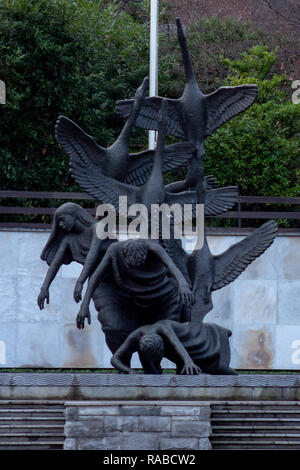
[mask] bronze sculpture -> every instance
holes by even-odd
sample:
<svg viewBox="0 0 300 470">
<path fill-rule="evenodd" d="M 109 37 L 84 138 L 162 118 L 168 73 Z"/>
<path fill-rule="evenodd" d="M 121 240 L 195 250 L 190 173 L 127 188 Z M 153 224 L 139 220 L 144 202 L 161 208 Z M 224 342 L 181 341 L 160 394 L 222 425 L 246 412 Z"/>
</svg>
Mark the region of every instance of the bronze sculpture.
<svg viewBox="0 0 300 470">
<path fill-rule="evenodd" d="M 161 227 L 162 219 L 151 216 L 147 221 L 146 237 L 119 241 L 108 232 L 105 237 L 99 236 L 98 227 L 102 225 L 76 204 L 65 204 L 55 212 L 51 237 L 40 256 L 50 265 L 38 299 L 38 305 L 42 309 L 46 300 L 49 304 L 49 287 L 60 266 L 74 260 L 84 265 L 74 289 L 75 302 L 82 302 L 76 321 L 78 329 L 83 329 L 86 320 L 90 323 L 89 302 L 93 299 L 107 344 L 113 355 L 112 363 L 120 372 L 133 373 L 130 364 L 132 353 L 138 352 L 144 373 L 161 374 L 161 358 L 166 357 L 176 364 L 178 374 L 237 374 L 230 366 L 230 330 L 217 325 L 202 322 L 205 316 L 213 307 L 212 292 L 235 280 L 247 266 L 270 246 L 276 236 L 277 226 L 273 221 L 268 222 L 218 256 L 211 255 L 206 236 L 204 223 L 198 228 L 196 247 L 189 256 L 183 249 L 181 241 L 175 234 L 175 227 L 182 223 L 182 219 L 177 220 L 175 211 L 169 220 L 170 236 L 166 238 Z M 69 155 L 71 174 L 83 189 L 118 213 L 120 198 L 126 196 L 127 205 L 141 204 L 149 214 L 153 206 L 191 205 L 190 220 L 197 216 L 199 207 L 203 216 L 216 216 L 229 210 L 237 200 L 239 190 L 234 186 L 220 188 L 212 175 L 205 177 L 202 165 L 205 138 L 234 116 L 251 106 L 257 96 L 257 85 L 244 85 L 237 87 L 223 87 L 209 95 L 203 95 L 197 84 L 181 22 L 177 19 L 177 30 L 186 76 L 186 85 L 182 97 L 176 100 L 157 97 L 146 98 L 147 77 L 137 90 L 134 99 L 117 102 L 117 109 L 127 120 L 120 135 L 111 147 L 104 149 L 96 144 L 95 140 L 65 116 L 59 117 L 56 128 L 57 140 Z M 134 125 L 141 128 L 158 130 L 157 149 L 129 155 L 129 139 Z M 179 166 L 187 166 L 186 179 L 164 186 L 163 173 Z M 188 141 L 164 147 L 167 133 Z M 153 241 L 150 226 L 151 218 L 157 224 L 159 236 Z M 87 290 L 82 301 L 82 289 L 89 278 Z"/>
<path fill-rule="evenodd" d="M 204 95 L 200 90 L 194 72 L 185 36 L 180 19 L 176 19 L 177 31 L 185 71 L 186 83 L 182 96 L 177 99 L 168 99 L 168 119 L 167 132 L 171 135 L 192 142 L 196 148 L 195 156 L 189 163 L 186 182 L 177 182 L 172 185 L 172 191 L 177 192 L 196 185 L 195 173 L 202 162 L 204 155 L 204 140 L 222 125 L 238 114 L 246 110 L 256 100 L 258 92 L 256 85 L 244 85 L 232 87 L 222 87 L 212 94 Z M 157 116 L 161 106 L 162 97 L 151 97 L 145 99 L 141 107 L 140 113 L 136 121 L 136 126 L 146 129 L 158 130 Z M 135 100 L 123 100 L 117 102 L 117 111 L 124 117 L 129 117 Z"/>
<path fill-rule="evenodd" d="M 168 320 L 160 321 L 146 327 L 140 327 L 128 337 L 112 358 L 112 364 L 123 372 L 129 372 L 127 365 L 123 363 L 121 358 L 131 356 L 133 352 L 138 351 L 143 362 L 140 347 L 140 340 L 145 335 L 158 335 L 162 337 L 164 356 L 174 362 L 181 373 L 199 373 L 199 369 L 207 373 L 228 375 L 237 373 L 229 367 L 230 361 L 230 350 L 229 339 L 231 331 L 214 324 L 203 323 L 203 318 L 213 307 L 211 295 L 212 291 L 222 288 L 237 278 L 255 258 L 259 256 L 272 244 L 277 231 L 277 223 L 269 221 L 221 254 L 215 257 L 210 252 L 205 233 L 203 241 L 196 243 L 196 248 L 189 256 L 180 248 L 180 261 L 187 267 L 181 267 L 182 272 L 187 272 L 191 285 L 193 296 L 193 302 L 190 321 L 182 323 Z M 151 357 L 155 358 L 157 354 L 156 349 L 161 349 L 161 343 L 155 340 L 147 361 L 144 357 L 145 367 L 155 373 L 160 373 L 158 367 L 153 364 Z M 197 183 L 198 200 L 203 199 L 205 191 L 200 176 Z M 190 357 L 181 353 L 182 345 Z"/>
<path fill-rule="evenodd" d="M 86 256 L 88 252 L 90 243 L 92 238 L 92 227 L 95 222 L 94 218 L 85 210 L 81 208 L 78 204 L 72 203 L 66 203 L 59 207 L 56 211 L 53 218 L 51 235 L 41 254 L 41 259 L 47 262 L 49 268 L 38 298 L 38 305 L 40 309 L 44 308 L 45 300 L 49 304 L 50 299 L 49 288 L 58 271 L 63 264 L 68 264 L 73 261 L 83 264 Z"/>
<path fill-rule="evenodd" d="M 130 239 L 126 241 L 119 241 L 112 244 L 90 278 L 87 289 L 77 316 L 77 325 L 79 329 L 84 328 L 84 321 L 86 317 L 90 323 L 89 303 L 95 289 L 100 285 L 104 296 L 107 295 L 106 286 L 101 285 L 101 281 L 107 274 L 113 278 L 114 288 L 114 303 L 118 305 L 110 312 L 110 316 L 118 318 L 116 331 L 104 329 L 106 336 L 113 336 L 114 345 L 122 343 L 120 337 L 124 330 L 128 333 L 134 330 L 132 320 L 140 326 L 166 318 L 180 321 L 181 317 L 182 305 L 190 305 L 192 301 L 192 295 L 187 281 L 160 244 L 155 240 Z M 103 325 L 103 312 L 99 309 L 99 320 Z M 110 338 L 109 344 L 113 343 Z"/>
<path fill-rule="evenodd" d="M 147 180 L 141 187 L 133 186 L 116 180 L 105 175 L 98 171 L 86 152 L 80 150 L 70 158 L 70 163 L 71 173 L 79 184 L 90 194 L 105 203 L 111 204 L 117 209 L 120 196 L 126 196 L 129 205 L 140 203 L 145 205 L 149 211 L 152 204 L 161 204 L 166 203 L 170 205 L 178 203 L 182 206 L 189 203 L 194 205 L 194 211 L 197 200 L 196 190 L 190 190 L 178 193 L 167 192 L 164 186 L 163 177 L 163 165 L 164 145 L 166 133 L 167 110 L 168 108 L 167 100 L 162 100 L 161 112 L 158 117 L 158 123 L 159 133 L 156 151 L 154 152 L 152 170 Z M 207 191 L 207 195 L 205 207 L 206 215 L 217 215 L 231 208 L 237 197 L 237 188 L 234 186 L 223 188 L 214 188 Z M 195 149 L 193 145 L 186 143 L 185 154 L 181 157 L 184 163 L 191 159 Z"/>
<path fill-rule="evenodd" d="M 57 121 L 56 126 L 56 139 L 69 156 L 71 162 L 79 159 L 83 159 L 93 167 L 95 172 L 130 185 L 139 186 L 145 184 L 151 172 L 153 162 L 154 150 L 147 150 L 142 152 L 131 154 L 129 152 L 129 140 L 137 118 L 145 98 L 145 95 L 148 84 L 148 78 L 146 77 L 141 86 L 137 89 L 133 103 L 132 109 L 119 136 L 111 146 L 107 148 L 100 147 L 96 142 L 94 138 L 86 133 L 76 124 L 65 116 L 60 116 Z M 191 143 L 176 143 L 165 148 L 162 165 L 164 173 L 186 164 L 186 155 L 190 153 Z"/>
</svg>

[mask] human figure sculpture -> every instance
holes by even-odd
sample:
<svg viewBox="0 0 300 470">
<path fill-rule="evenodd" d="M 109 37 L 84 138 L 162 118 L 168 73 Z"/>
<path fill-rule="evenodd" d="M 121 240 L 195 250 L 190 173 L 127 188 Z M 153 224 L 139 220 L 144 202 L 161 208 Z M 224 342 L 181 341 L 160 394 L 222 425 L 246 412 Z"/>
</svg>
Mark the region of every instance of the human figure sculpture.
<svg viewBox="0 0 300 470">
<path fill-rule="evenodd" d="M 192 375 L 201 373 L 201 369 L 193 361 L 184 346 L 178 338 L 177 330 L 184 324 L 169 320 L 155 322 L 154 324 L 142 326 L 130 334 L 114 354 L 111 360 L 112 365 L 121 372 L 130 374 L 137 373 L 124 362 L 124 358 L 130 361 L 133 353 L 138 351 L 144 373 L 155 374 L 162 374 L 161 363 L 164 356 L 176 363 L 177 369 L 181 374 L 185 374 Z"/>
<path fill-rule="evenodd" d="M 91 188 L 90 180 L 92 181 L 94 194 L 100 199 L 117 206 L 117 198 L 125 193 L 128 197 L 130 203 L 143 203 L 150 213 L 152 203 L 161 204 L 165 202 L 171 202 L 165 192 L 162 171 L 162 157 L 164 150 L 165 132 L 166 104 L 163 100 L 161 114 L 159 118 L 160 125 L 157 145 L 151 174 L 146 184 L 138 188 L 133 187 L 104 176 L 91 172 L 90 168 L 77 160 L 71 160 L 72 173 L 77 176 L 77 181 L 81 183 L 85 189 Z M 105 285 L 103 297 L 107 300 L 101 302 L 100 297 L 96 307 L 98 311 L 102 310 L 98 317 L 107 339 L 107 343 L 112 351 L 115 350 L 115 344 L 120 342 L 120 335 L 128 334 L 128 331 L 133 331 L 137 321 L 135 315 L 126 313 L 126 318 L 134 319 L 131 324 L 124 322 L 124 334 L 119 331 L 124 316 L 122 309 L 127 311 L 131 308 L 126 299 L 126 287 L 124 283 L 115 290 L 111 285 L 119 282 L 116 277 L 110 282 L 110 292 L 113 299 L 124 299 L 113 302 L 118 305 L 110 308 L 111 303 Z M 220 213 L 232 205 L 237 195 L 237 191 L 235 187 L 206 190 L 207 197 L 205 207 L 208 213 Z M 74 297 L 77 302 L 81 300 L 81 292 L 85 281 L 94 267 L 94 261 L 97 257 L 97 247 L 100 241 L 95 233 L 93 241 L 83 269 L 75 286 Z M 88 309 L 89 300 L 96 285 L 91 278 L 77 321 L 77 326 L 83 329 L 85 317 L 90 321 L 90 315 Z M 197 195 L 194 191 L 172 195 L 173 201 L 180 203 L 194 201 Z M 189 311 L 185 305 L 180 307 L 181 317 L 178 312 L 178 306 L 176 306 L 177 317 L 184 321 L 189 319 Z M 171 306 L 166 307 L 161 299 L 161 304 L 167 311 L 167 318 L 172 318 Z M 186 271 L 181 271 L 181 278 L 188 282 Z M 148 291 L 144 284 L 143 289 L 143 296 Z M 158 250 L 157 244 L 149 246 L 154 246 Z M 112 318 L 116 318 L 115 322 Z"/>
<path fill-rule="evenodd" d="M 96 226 L 96 219 L 90 215 L 88 211 L 84 209 L 76 203 L 65 203 L 56 210 L 53 219 L 51 234 L 40 256 L 42 260 L 46 261 L 49 267 L 39 295 L 37 301 L 38 305 L 41 310 L 44 308 L 46 301 L 48 305 L 50 301 L 49 289 L 60 268 L 63 264 L 67 265 L 74 261 L 83 265 L 90 248 L 91 243 Z M 109 245 L 116 240 L 105 239 L 100 241 L 98 245 L 97 258 L 93 261 L 100 263 Z M 89 276 L 93 271 L 93 266 L 89 271 Z"/>
<path fill-rule="evenodd" d="M 109 348 L 113 354 L 132 331 L 143 325 L 165 318 L 181 321 L 185 320 L 192 302 L 192 296 L 188 282 L 172 261 L 158 241 L 137 239 L 128 239 L 130 240 L 113 243 L 107 250 L 101 262 L 91 275 L 76 321 L 78 329 L 84 329 L 85 319 L 91 323 L 89 304 L 92 297 L 98 313 L 98 319 L 101 324 Z M 75 300 L 80 301 L 83 284 L 80 277 L 76 284 L 74 294 Z"/>
<path fill-rule="evenodd" d="M 41 259 L 47 262 L 49 267 L 39 295 L 37 301 L 39 308 L 44 310 L 45 302 L 50 303 L 49 287 L 63 264 L 68 264 L 74 261 L 84 265 L 87 257 L 91 255 L 88 261 L 88 271 L 83 271 L 85 280 L 92 275 L 95 269 L 105 256 L 105 263 L 110 252 L 107 248 L 117 241 L 108 239 L 100 240 L 97 236 L 97 221 L 84 209 L 74 203 L 66 203 L 59 207 L 55 212 L 53 220 L 51 235 L 41 254 Z M 128 288 L 126 280 L 123 280 L 123 288 L 114 275 L 109 271 L 102 276 L 101 282 L 95 282 L 90 299 L 92 298 L 109 347 L 113 352 L 131 332 L 143 324 L 143 314 L 132 301 L 132 295 L 124 290 L 124 283 Z M 156 255 L 150 262 L 149 274 L 147 277 L 147 266 L 144 270 L 145 279 L 141 279 L 140 288 L 142 292 L 136 292 L 135 298 L 145 298 L 151 304 L 151 287 L 154 292 L 159 288 L 160 301 L 165 297 L 166 308 L 161 302 L 161 316 L 170 314 L 170 318 L 180 319 L 181 309 L 184 303 L 190 305 L 192 296 L 187 283 L 182 275 L 172 262 L 158 243 L 150 240 L 146 250 L 155 251 Z M 134 266 L 136 252 L 135 245 L 140 242 L 135 241 L 133 247 L 127 250 L 127 254 L 132 263 L 128 265 L 129 272 Z M 81 295 L 83 283 L 77 283 L 75 289 L 75 298 L 78 302 Z M 170 280 L 168 276 L 171 272 L 175 276 L 176 282 Z M 77 320 L 78 327 L 83 328 L 84 324 Z M 97 239 L 96 252 L 92 246 Z M 152 276 L 152 287 L 147 285 Z M 148 315 L 148 322 L 152 312 L 149 308 Z M 156 249 L 150 247 L 153 243 Z M 87 317 L 90 323 L 89 311 Z M 129 251 L 133 255 L 130 259 Z M 87 295 L 91 291 L 88 287 Z M 180 289 L 176 288 L 178 283 Z"/>
<path fill-rule="evenodd" d="M 191 321 L 182 323 L 167 319 L 139 328 L 130 334 L 125 341 L 115 353 L 112 359 L 112 365 L 121 371 L 132 374 L 128 362 L 135 351 L 139 352 L 143 368 L 150 373 L 159 373 L 159 358 L 165 357 L 174 362 L 181 373 L 190 373 L 191 370 L 197 373 L 201 371 L 212 374 L 235 375 L 236 371 L 230 367 L 230 348 L 229 339 L 231 331 L 216 324 L 203 322 L 203 318 L 213 307 L 211 293 L 236 279 L 256 257 L 263 253 L 273 241 L 277 230 L 276 222 L 270 221 L 257 229 L 241 241 L 233 245 L 221 255 L 213 256 L 210 251 L 205 237 L 203 246 L 186 257 L 189 275 L 192 283 L 193 303 L 191 310 Z M 162 352 L 157 356 L 154 343 L 151 353 L 144 355 L 140 348 L 140 341 L 143 336 L 154 334 L 160 336 L 163 344 L 156 340 L 156 348 Z M 192 365 L 192 369 L 186 368 L 186 363 Z M 126 356 L 127 364 L 122 360 Z M 195 364 L 199 369 L 193 369 Z M 181 348 L 185 348 L 185 354 Z"/>
<path fill-rule="evenodd" d="M 55 212 L 51 235 L 40 257 L 50 265 L 37 301 L 41 310 L 49 299 L 49 288 L 61 265 L 76 261 L 82 264 L 83 268 L 74 288 L 74 299 L 81 304 L 76 320 L 77 328 L 83 329 L 86 321 L 91 322 L 89 305 L 92 298 L 109 348 L 113 355 L 112 364 L 121 372 L 132 373 L 130 362 L 133 352 L 138 352 L 145 373 L 161 374 L 161 359 L 165 357 L 176 363 L 177 373 L 190 375 L 202 373 L 219 374 L 236 374 L 230 366 L 230 330 L 212 323 L 204 323 L 204 318 L 213 307 L 212 292 L 225 286 L 237 278 L 249 264 L 271 245 L 276 235 L 277 225 L 274 221 L 267 222 L 217 257 L 210 252 L 205 231 L 204 217 L 222 215 L 237 201 L 238 191 L 235 186 L 220 188 L 213 176 L 205 177 L 202 165 L 205 139 L 226 122 L 252 105 L 257 96 L 257 85 L 244 85 L 236 87 L 222 87 L 212 94 L 204 95 L 198 87 L 181 22 L 177 19 L 177 31 L 186 78 L 183 95 L 178 99 L 145 96 L 148 79 L 138 88 L 133 100 L 125 100 L 117 102 L 117 110 L 127 119 L 121 133 L 112 146 L 105 149 L 68 118 L 60 115 L 56 127 L 56 139 L 69 155 L 71 174 L 84 190 L 103 203 L 112 205 L 116 212 L 121 212 L 119 205 L 121 196 L 126 196 L 127 205 L 142 204 L 150 215 L 153 205 L 177 205 L 181 208 L 191 204 L 190 220 L 201 214 L 202 222 L 197 229 L 196 247 L 189 256 L 183 249 L 181 241 L 175 237 L 175 228 L 179 222 L 174 211 L 169 221 L 171 229 L 169 238 L 164 237 L 159 218 L 152 216 L 148 219 L 146 237 L 124 241 L 99 236 L 98 227 L 104 227 L 86 211 L 76 204 L 66 203 Z M 137 154 L 129 154 L 129 140 L 134 126 L 158 130 L 157 148 Z M 164 185 L 163 173 L 180 166 L 187 166 L 186 180 Z M 165 147 L 166 134 L 187 140 Z M 150 225 L 153 220 L 158 226 L 158 239 L 150 239 Z M 88 278 L 87 290 L 82 301 L 82 289 Z"/>
<path fill-rule="evenodd" d="M 135 351 L 139 351 L 140 340 L 144 335 L 153 334 L 161 336 L 163 343 L 163 356 L 176 363 L 178 372 L 183 368 L 182 357 L 189 357 L 204 372 L 212 374 L 237 374 L 230 366 L 230 348 L 229 339 L 231 331 L 218 325 L 203 322 L 203 318 L 213 308 L 212 299 L 212 292 L 227 285 L 238 277 L 255 258 L 259 256 L 272 244 L 277 232 L 277 224 L 273 221 L 269 221 L 221 254 L 216 256 L 212 255 L 209 249 L 203 225 L 203 233 L 198 233 L 195 249 L 189 256 L 184 251 L 179 243 L 172 245 L 178 250 L 173 254 L 179 262 L 180 272 L 188 272 L 188 278 L 192 285 L 193 301 L 191 308 L 191 321 L 182 323 L 166 320 L 138 329 L 130 335 L 113 357 L 112 364 L 121 371 L 129 373 L 128 359 Z M 197 180 L 197 195 L 199 204 L 205 204 L 205 191 L 203 170 L 198 169 Z M 152 354 L 148 354 L 148 358 L 144 358 L 144 368 L 158 374 L 159 367 L 150 360 Z M 178 352 L 183 346 L 188 356 L 182 356 Z M 127 361 L 125 368 L 121 358 L 126 355 Z M 140 353 L 141 362 L 144 357 Z M 155 350 L 152 355 L 155 357 Z M 172 341 L 167 340 L 172 337 Z"/>
<path fill-rule="evenodd" d="M 73 203 L 65 203 L 56 210 L 53 219 L 51 235 L 41 254 L 41 259 L 47 262 L 49 267 L 37 301 L 40 309 L 44 309 L 45 301 L 49 304 L 50 299 L 49 292 L 49 288 L 58 271 L 63 264 L 68 264 L 74 260 L 83 265 L 88 252 L 90 243 L 92 238 L 92 227 L 96 220 L 84 209 L 77 204 Z"/>
<path fill-rule="evenodd" d="M 101 262 L 90 278 L 77 318 L 77 327 L 83 329 L 86 318 L 90 324 L 89 304 L 94 291 L 100 283 L 107 272 L 113 277 L 116 287 L 114 299 L 116 303 L 120 304 L 120 310 L 116 308 L 116 313 L 112 312 L 118 319 L 118 329 L 115 333 L 117 336 L 122 322 L 126 329 L 126 317 L 130 315 L 137 319 L 140 325 L 165 318 L 180 320 L 181 309 L 183 304 L 191 305 L 192 301 L 192 295 L 187 281 L 157 240 L 128 239 L 130 240 L 116 242 L 109 247 Z M 100 311 L 98 320 L 102 321 Z"/>
</svg>

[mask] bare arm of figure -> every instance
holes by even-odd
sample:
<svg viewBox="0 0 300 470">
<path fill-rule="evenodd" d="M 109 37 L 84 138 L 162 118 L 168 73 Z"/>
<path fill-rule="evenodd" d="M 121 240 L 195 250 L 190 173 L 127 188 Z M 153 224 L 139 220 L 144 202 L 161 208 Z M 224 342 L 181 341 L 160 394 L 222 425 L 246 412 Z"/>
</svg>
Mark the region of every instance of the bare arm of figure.
<svg viewBox="0 0 300 470">
<path fill-rule="evenodd" d="M 47 302 L 48 305 L 50 301 L 49 288 L 58 271 L 63 263 L 65 252 L 68 247 L 68 242 L 64 239 L 61 243 L 49 267 L 39 295 L 37 301 L 40 310 L 44 309 L 45 299 Z"/>
<path fill-rule="evenodd" d="M 102 240 L 99 239 L 96 232 L 96 223 L 93 230 L 93 236 L 91 245 L 84 264 L 83 268 L 77 281 L 75 286 L 73 296 L 74 294 L 74 299 L 77 303 L 82 300 L 82 292 L 83 286 L 86 280 L 90 275 L 93 271 L 98 258 L 101 247 Z"/>
<path fill-rule="evenodd" d="M 80 310 L 77 316 L 76 321 L 78 329 L 83 329 L 84 327 L 85 318 L 87 318 L 89 325 L 91 322 L 89 307 L 90 301 L 94 291 L 96 288 L 103 274 L 108 267 L 111 263 L 111 253 L 113 248 L 112 244 L 107 250 L 101 262 L 94 272 L 90 278 L 86 292 L 81 305 Z"/>
<path fill-rule="evenodd" d="M 173 347 L 175 351 L 182 360 L 184 364 L 181 374 L 193 375 L 202 373 L 201 368 L 196 365 L 185 348 L 176 334 L 172 326 L 172 322 L 168 321 L 163 321 L 159 323 L 157 331 L 164 339 L 167 342 Z M 180 324 L 177 325 L 180 327 Z"/>
<path fill-rule="evenodd" d="M 116 351 L 111 359 L 111 364 L 117 369 L 122 372 L 130 374 L 135 374 L 134 370 L 124 364 L 123 358 L 125 354 L 128 360 L 128 356 L 130 356 L 130 360 L 133 353 L 137 351 L 139 339 L 141 338 L 142 334 L 139 328 L 130 334 L 122 344 Z"/>
</svg>

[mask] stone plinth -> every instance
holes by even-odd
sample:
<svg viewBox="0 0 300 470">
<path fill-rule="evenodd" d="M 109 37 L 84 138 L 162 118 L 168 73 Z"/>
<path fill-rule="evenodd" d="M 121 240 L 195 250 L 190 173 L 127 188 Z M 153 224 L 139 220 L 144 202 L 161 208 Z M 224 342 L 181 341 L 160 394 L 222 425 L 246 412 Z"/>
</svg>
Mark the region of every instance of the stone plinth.
<svg viewBox="0 0 300 470">
<path fill-rule="evenodd" d="M 115 402 L 111 401 L 83 402 L 65 402 L 65 414 L 66 418 L 65 431 L 66 440 L 64 446 L 64 450 L 211 450 L 211 445 L 209 439 L 211 433 L 210 416 L 210 404 L 206 402 L 179 402 L 153 401 L 125 401 Z"/>
<path fill-rule="evenodd" d="M 151 400 L 193 401 L 246 400 L 250 401 L 261 400 L 291 400 L 300 401 L 300 374 L 287 375 L 257 374 L 242 374 L 238 376 L 214 376 L 210 375 L 188 376 L 177 376 L 173 374 L 164 374 L 157 376 L 140 374 L 134 375 L 90 373 L 17 373 L 1 372 L 0 377 L 0 400 L 17 399 L 21 400 L 26 399 L 61 400 L 65 401 L 84 400 L 112 400 L 116 401 L 129 400 L 140 401 Z"/>
</svg>

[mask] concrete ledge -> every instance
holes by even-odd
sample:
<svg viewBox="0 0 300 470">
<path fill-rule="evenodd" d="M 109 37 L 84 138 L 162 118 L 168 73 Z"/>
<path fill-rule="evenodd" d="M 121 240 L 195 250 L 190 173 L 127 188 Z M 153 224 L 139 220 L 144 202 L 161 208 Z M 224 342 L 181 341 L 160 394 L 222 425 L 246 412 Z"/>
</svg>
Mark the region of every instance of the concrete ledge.
<svg viewBox="0 0 300 470">
<path fill-rule="evenodd" d="M 186 401 L 195 400 L 300 400 L 300 375 L 243 374 L 238 376 L 214 376 L 210 375 L 190 376 L 179 376 L 171 374 L 165 374 L 158 376 L 138 374 L 134 375 L 87 373 L 16 373 L 0 372 L 0 399 L 89 400 L 182 400 Z"/>
<path fill-rule="evenodd" d="M 235 376 L 212 375 L 206 374 L 193 376 L 169 374 L 155 375 L 138 373 L 133 375 L 129 374 L 83 373 L 49 372 L 51 373 L 22 373 L 0 372 L 0 386 L 49 386 L 62 387 L 66 386 L 81 387 L 169 387 L 253 387 L 261 386 L 264 387 L 300 387 L 300 374 L 242 374 Z"/>
<path fill-rule="evenodd" d="M 34 227 L 34 224 L 29 223 L 22 225 L 22 223 L 0 223 L 0 232 L 33 232 L 51 233 L 51 224 L 44 224 L 44 226 Z M 244 236 L 250 233 L 255 230 L 255 227 L 211 227 L 207 226 L 206 231 L 207 235 L 226 236 Z M 278 236 L 283 236 L 300 237 L 300 230 L 297 228 L 286 228 L 282 227 L 278 229 Z"/>
</svg>

